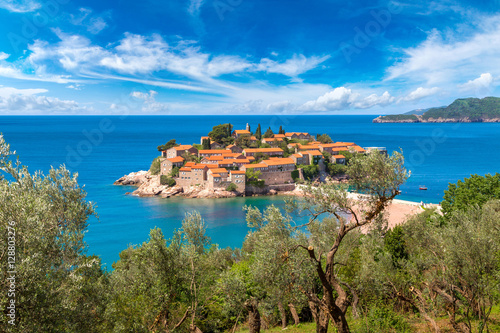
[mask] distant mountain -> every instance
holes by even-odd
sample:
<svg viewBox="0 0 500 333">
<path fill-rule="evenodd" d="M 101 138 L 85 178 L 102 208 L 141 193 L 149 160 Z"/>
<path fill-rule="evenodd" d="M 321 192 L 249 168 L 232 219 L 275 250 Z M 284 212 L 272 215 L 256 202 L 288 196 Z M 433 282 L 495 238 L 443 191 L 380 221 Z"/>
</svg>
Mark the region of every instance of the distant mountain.
<svg viewBox="0 0 500 333">
<path fill-rule="evenodd" d="M 470 98 L 458 99 L 446 107 L 431 108 L 424 110 L 416 110 L 408 112 L 404 114 L 381 116 L 374 119 L 373 123 L 389 123 L 393 122 L 404 123 L 429 122 L 500 122 L 500 98 L 496 97 L 486 97 L 482 99 Z"/>
</svg>

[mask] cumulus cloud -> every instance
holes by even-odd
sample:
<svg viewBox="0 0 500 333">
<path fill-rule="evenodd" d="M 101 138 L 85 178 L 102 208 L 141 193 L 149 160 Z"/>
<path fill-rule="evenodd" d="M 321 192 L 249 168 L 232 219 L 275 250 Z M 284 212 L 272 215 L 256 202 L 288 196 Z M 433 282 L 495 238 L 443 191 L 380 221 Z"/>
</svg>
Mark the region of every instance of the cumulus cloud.
<svg viewBox="0 0 500 333">
<path fill-rule="evenodd" d="M 477 78 L 473 80 L 470 80 L 464 84 L 460 85 L 459 86 L 460 90 L 463 91 L 473 91 L 484 90 L 489 91 L 493 83 L 493 76 L 489 73 L 483 73 Z"/>
<path fill-rule="evenodd" d="M 88 107 L 81 107 L 77 102 L 70 100 L 63 100 L 56 98 L 37 95 L 48 91 L 45 89 L 19 89 L 11 87 L 0 87 L 0 111 L 5 112 L 23 112 L 23 113 L 36 111 L 53 112 L 64 112 L 89 111 Z"/>
<path fill-rule="evenodd" d="M 37 10 L 41 8 L 41 4 L 37 1 L 29 0 L 0 0 L 0 8 L 2 8 L 12 12 L 21 13 L 32 12 Z"/>
<path fill-rule="evenodd" d="M 143 92 L 135 91 L 131 93 L 131 96 L 138 99 L 143 101 L 143 104 L 141 110 L 144 112 L 157 112 L 164 111 L 168 110 L 168 105 L 163 103 L 157 102 L 155 98 L 155 97 L 158 93 L 155 91 L 151 90 L 148 92 Z"/>
<path fill-rule="evenodd" d="M 10 54 L 8 54 L 4 52 L 0 52 L 0 61 L 9 58 Z"/>
<path fill-rule="evenodd" d="M 365 109 L 377 106 L 385 106 L 391 104 L 395 101 L 395 98 L 386 91 L 382 95 L 372 94 L 364 98 L 360 93 L 354 92 L 351 89 L 343 87 L 338 87 L 333 90 L 328 92 L 314 100 L 305 103 L 298 109 L 305 111 L 336 111 L 350 109 Z"/>
<path fill-rule="evenodd" d="M 406 96 L 401 98 L 400 101 L 406 101 L 408 102 L 417 101 L 429 96 L 433 95 L 440 91 L 441 90 L 437 87 L 429 88 L 418 87 L 417 89 L 411 92 L 407 95 Z"/>
</svg>

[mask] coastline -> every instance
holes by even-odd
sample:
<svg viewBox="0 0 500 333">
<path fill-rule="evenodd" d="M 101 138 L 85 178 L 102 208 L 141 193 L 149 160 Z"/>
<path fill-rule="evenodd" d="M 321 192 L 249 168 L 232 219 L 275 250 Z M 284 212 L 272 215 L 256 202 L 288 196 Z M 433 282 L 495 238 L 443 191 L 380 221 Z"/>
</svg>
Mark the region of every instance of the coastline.
<svg viewBox="0 0 500 333">
<path fill-rule="evenodd" d="M 132 192 L 128 192 L 125 194 L 142 197 L 159 197 L 164 198 L 179 197 L 187 199 L 216 199 L 242 197 L 247 196 L 243 193 L 231 192 L 220 189 L 205 189 L 201 187 L 191 186 L 187 188 L 177 185 L 171 187 L 159 184 L 159 176 L 152 176 L 149 171 L 139 171 L 125 175 L 114 182 L 114 185 L 126 185 L 137 186 L 137 189 Z M 425 204 L 418 202 L 399 199 L 393 199 L 386 209 L 385 213 L 387 218 L 389 228 L 392 228 L 405 222 L 408 217 L 418 214 L 429 208 L 435 208 L 440 210 L 440 204 Z M 303 185 L 297 185 L 294 190 L 288 191 L 276 191 L 272 190 L 265 194 L 255 194 L 251 196 L 304 196 Z M 348 197 L 355 200 L 362 200 L 365 195 L 356 193 L 348 193 Z M 362 233 L 368 230 L 362 229 Z"/>
</svg>

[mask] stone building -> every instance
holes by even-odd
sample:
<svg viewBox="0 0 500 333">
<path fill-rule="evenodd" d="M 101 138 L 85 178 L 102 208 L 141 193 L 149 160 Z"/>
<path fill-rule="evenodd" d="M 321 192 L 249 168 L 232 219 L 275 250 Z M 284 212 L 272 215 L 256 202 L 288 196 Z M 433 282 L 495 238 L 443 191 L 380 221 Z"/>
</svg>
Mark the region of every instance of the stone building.
<svg viewBox="0 0 500 333">
<path fill-rule="evenodd" d="M 191 145 L 178 145 L 180 146 L 173 147 L 165 151 L 162 151 L 162 156 L 168 158 L 172 158 L 184 155 L 185 153 L 197 155 L 198 154 L 198 150 L 194 147 Z"/>
<path fill-rule="evenodd" d="M 182 167 L 184 163 L 184 158 L 180 156 L 175 157 L 171 158 L 166 158 L 160 161 L 160 174 L 163 175 L 170 175 L 171 172 L 174 167 Z"/>
</svg>

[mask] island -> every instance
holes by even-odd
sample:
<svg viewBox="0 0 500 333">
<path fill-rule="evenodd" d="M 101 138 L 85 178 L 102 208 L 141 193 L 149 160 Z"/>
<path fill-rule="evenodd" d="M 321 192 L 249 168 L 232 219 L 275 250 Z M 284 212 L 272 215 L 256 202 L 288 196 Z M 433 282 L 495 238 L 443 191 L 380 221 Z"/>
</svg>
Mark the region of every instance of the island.
<svg viewBox="0 0 500 333">
<path fill-rule="evenodd" d="M 426 123 L 465 122 L 500 122 L 500 98 L 496 97 L 486 97 L 482 99 L 476 98 L 471 98 L 457 99 L 451 104 L 445 107 L 431 108 L 422 113 L 418 111 L 395 115 L 380 116 L 374 119 L 372 123 Z"/>
<path fill-rule="evenodd" d="M 314 136 L 306 132 L 286 132 L 281 126 L 276 135 L 270 127 L 263 135 L 260 124 L 254 133 L 247 124 L 245 129 L 232 130 L 232 124 L 219 124 L 206 136 L 201 136 L 199 144 L 178 144 L 174 138 L 157 148 L 160 154 L 152 163 L 149 171 L 133 172 L 118 179 L 114 184 L 139 186 L 130 194 L 140 196 L 159 196 L 165 198 L 180 196 L 191 198 L 219 198 L 255 195 L 296 194 L 296 185 L 309 181 L 315 182 L 338 181 L 345 179 L 344 171 L 349 160 L 355 154 L 388 153 L 384 147 L 362 147 L 353 142 L 334 142 L 327 133 Z"/>
</svg>

